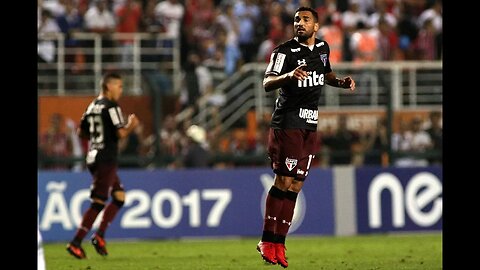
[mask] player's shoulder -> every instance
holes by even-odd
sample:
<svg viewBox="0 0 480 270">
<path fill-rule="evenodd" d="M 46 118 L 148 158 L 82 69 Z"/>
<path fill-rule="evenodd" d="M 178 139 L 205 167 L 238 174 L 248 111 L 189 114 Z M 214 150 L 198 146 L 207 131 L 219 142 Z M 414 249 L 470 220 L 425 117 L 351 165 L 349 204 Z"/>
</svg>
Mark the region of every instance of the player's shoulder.
<svg viewBox="0 0 480 270">
<path fill-rule="evenodd" d="M 296 40 L 292 39 L 290 39 L 278 45 L 274 48 L 274 52 L 280 52 L 287 53 L 293 49 L 294 49 L 300 46 L 300 45 Z"/>
<path fill-rule="evenodd" d="M 329 50 L 329 46 L 327 41 L 326 40 L 318 39 L 320 38 L 315 38 L 315 46 L 321 49 L 324 49 Z"/>
</svg>

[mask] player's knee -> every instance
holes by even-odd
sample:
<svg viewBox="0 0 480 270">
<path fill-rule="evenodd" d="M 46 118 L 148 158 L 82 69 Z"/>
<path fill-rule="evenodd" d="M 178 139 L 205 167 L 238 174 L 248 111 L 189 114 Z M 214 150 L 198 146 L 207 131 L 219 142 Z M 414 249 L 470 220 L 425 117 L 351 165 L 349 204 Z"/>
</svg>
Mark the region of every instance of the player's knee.
<svg viewBox="0 0 480 270">
<path fill-rule="evenodd" d="M 125 191 L 123 190 L 114 190 L 116 191 L 112 191 L 111 195 L 114 200 L 123 201 L 125 201 Z"/>
<path fill-rule="evenodd" d="M 124 204 L 124 200 L 121 200 L 113 199 L 112 202 L 114 204 L 119 208 L 121 208 Z"/>
<path fill-rule="evenodd" d="M 289 186 L 288 190 L 293 192 L 298 193 L 300 192 L 303 186 L 304 182 L 304 181 L 295 180 L 295 182 L 294 180 L 290 186 Z"/>
<path fill-rule="evenodd" d="M 275 177 L 274 186 L 283 191 L 287 191 L 292 183 L 292 182 L 294 178 L 293 177 L 278 175 L 278 173 Z"/>
<path fill-rule="evenodd" d="M 97 201 L 93 201 L 90 206 L 90 208 L 91 208 L 98 211 L 98 212 L 102 211 L 105 205 L 103 204 L 105 203 L 101 203 Z"/>
</svg>

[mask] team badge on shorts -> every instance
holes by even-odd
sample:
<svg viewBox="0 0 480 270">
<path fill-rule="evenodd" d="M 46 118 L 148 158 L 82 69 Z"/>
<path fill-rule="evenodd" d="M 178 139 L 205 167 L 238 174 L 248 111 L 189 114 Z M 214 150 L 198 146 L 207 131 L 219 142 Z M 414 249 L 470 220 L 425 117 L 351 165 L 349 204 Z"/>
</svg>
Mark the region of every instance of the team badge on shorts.
<svg viewBox="0 0 480 270">
<path fill-rule="evenodd" d="M 289 171 L 292 171 L 293 169 L 297 164 L 298 160 L 296 159 L 291 159 L 287 157 L 285 161 L 285 163 Z"/>
</svg>

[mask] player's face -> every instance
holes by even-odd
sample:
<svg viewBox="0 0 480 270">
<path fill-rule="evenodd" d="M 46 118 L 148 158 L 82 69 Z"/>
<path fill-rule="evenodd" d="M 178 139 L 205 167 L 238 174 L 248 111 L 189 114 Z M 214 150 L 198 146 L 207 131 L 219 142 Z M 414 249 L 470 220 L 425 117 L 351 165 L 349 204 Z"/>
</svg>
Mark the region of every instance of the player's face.
<svg viewBox="0 0 480 270">
<path fill-rule="evenodd" d="M 315 20 L 312 13 L 309 11 L 300 11 L 295 14 L 294 19 L 294 28 L 295 36 L 299 38 L 300 42 L 306 40 L 310 38 L 315 34 L 318 29 L 318 24 Z"/>
<path fill-rule="evenodd" d="M 108 82 L 107 86 L 109 90 L 111 93 L 112 98 L 116 101 L 118 101 L 120 98 L 122 94 L 123 90 L 123 81 L 119 79 L 112 79 Z"/>
</svg>

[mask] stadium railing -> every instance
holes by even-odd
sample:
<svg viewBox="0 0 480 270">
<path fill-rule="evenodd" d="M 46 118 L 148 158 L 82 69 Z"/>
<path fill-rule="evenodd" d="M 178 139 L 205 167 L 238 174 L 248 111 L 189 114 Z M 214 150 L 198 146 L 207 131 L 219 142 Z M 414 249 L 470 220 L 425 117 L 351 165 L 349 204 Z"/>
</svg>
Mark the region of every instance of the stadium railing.
<svg viewBox="0 0 480 270">
<path fill-rule="evenodd" d="M 181 87 L 180 50 L 179 40 L 170 38 L 164 34 L 140 33 L 115 33 L 104 35 L 96 33 L 78 32 L 68 36 L 60 33 L 38 36 L 38 42 L 49 41 L 54 42 L 54 58 L 52 62 L 37 62 L 38 95 L 56 95 L 95 94 L 99 86 L 100 78 L 105 71 L 112 70 L 123 72 L 125 79 L 125 94 L 132 95 L 140 95 L 146 92 L 148 76 L 153 74 L 160 73 L 166 76 L 171 80 L 173 89 L 163 90 L 178 93 Z"/>
</svg>

